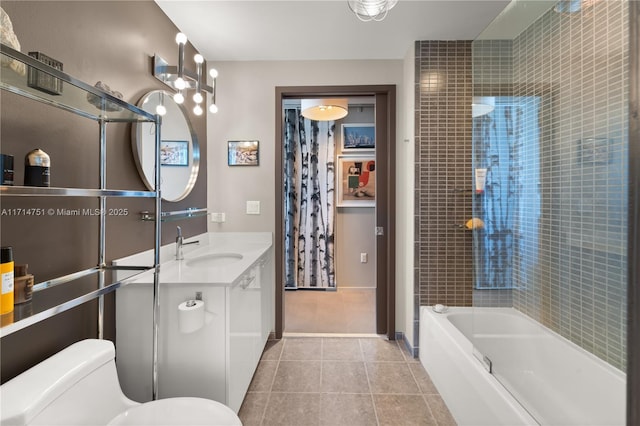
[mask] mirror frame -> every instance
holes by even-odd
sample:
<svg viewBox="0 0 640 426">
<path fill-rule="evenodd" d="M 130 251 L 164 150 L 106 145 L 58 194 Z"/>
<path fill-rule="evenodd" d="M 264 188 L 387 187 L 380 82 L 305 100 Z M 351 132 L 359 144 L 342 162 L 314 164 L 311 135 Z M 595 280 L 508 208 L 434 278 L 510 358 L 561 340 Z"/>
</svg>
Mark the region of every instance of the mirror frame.
<svg viewBox="0 0 640 426">
<path fill-rule="evenodd" d="M 192 163 L 189 177 L 184 189 L 177 198 L 172 199 L 168 199 L 161 193 L 162 200 L 170 202 L 177 202 L 182 200 L 188 196 L 195 186 L 199 172 L 200 154 L 199 144 L 197 135 L 189 118 L 188 112 L 184 105 L 175 103 L 172 98 L 173 93 L 163 90 L 153 90 L 144 94 L 137 103 L 138 108 L 144 109 L 143 104 L 152 96 L 156 94 L 163 94 L 173 102 L 179 109 L 182 113 L 188 127 L 191 138 L 190 155 Z M 131 138 L 132 152 L 138 173 L 146 187 L 152 191 L 156 189 L 153 180 L 153 176 L 149 177 L 146 176 L 141 161 L 141 156 L 138 147 L 138 134 L 142 125 L 150 123 L 132 123 Z M 161 122 L 165 120 L 167 116 L 161 116 Z M 155 110 L 150 112 L 155 114 Z M 162 168 L 161 170 L 161 180 L 162 178 Z"/>
</svg>

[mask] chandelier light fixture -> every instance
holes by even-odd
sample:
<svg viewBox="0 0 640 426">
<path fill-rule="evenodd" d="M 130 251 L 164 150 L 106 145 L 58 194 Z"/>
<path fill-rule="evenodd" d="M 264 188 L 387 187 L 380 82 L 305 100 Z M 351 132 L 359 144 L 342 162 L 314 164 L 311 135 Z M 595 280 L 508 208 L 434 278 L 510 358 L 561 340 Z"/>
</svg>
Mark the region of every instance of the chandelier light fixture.
<svg viewBox="0 0 640 426">
<path fill-rule="evenodd" d="M 398 0 L 348 0 L 349 7 L 360 20 L 365 22 L 372 21 L 382 21 L 387 15 L 390 9 L 391 9 L 397 4 Z"/>
<path fill-rule="evenodd" d="M 203 55 L 197 54 L 193 57 L 196 67 L 196 73 L 185 68 L 185 55 L 184 50 L 187 40 L 186 34 L 178 33 L 175 40 L 178 45 L 178 66 L 170 66 L 167 61 L 157 55 L 154 55 L 154 62 L 153 75 L 161 81 L 176 91 L 172 99 L 178 104 L 183 104 L 185 100 L 185 95 L 188 91 L 193 90 L 192 100 L 195 104 L 192 112 L 196 115 L 201 115 L 203 112 L 202 104 L 205 98 L 202 92 L 212 94 L 211 103 L 208 110 L 212 113 L 216 113 L 218 110 L 216 103 L 216 80 L 219 73 L 213 68 L 209 70 L 209 74 L 213 80 L 213 85 L 209 86 L 206 82 L 206 78 L 203 73 L 204 63 Z M 160 111 L 157 111 L 161 116 Z"/>
<path fill-rule="evenodd" d="M 301 114 L 306 118 L 317 121 L 328 121 L 337 120 L 345 117 L 348 113 L 348 99 L 341 99 L 326 98 L 322 99 L 301 99 Z"/>
</svg>

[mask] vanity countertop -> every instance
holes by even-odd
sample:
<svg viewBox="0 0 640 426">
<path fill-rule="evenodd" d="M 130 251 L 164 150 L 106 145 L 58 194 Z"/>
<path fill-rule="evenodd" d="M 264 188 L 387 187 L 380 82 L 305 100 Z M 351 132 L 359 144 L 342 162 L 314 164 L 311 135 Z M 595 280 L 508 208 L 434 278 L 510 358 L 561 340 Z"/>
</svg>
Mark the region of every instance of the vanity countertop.
<svg viewBox="0 0 640 426">
<path fill-rule="evenodd" d="M 184 240 L 183 250 L 184 260 L 175 260 L 175 242 L 161 247 L 160 262 L 160 284 L 190 284 L 203 283 L 219 286 L 232 286 L 238 283 L 244 273 L 259 261 L 272 245 L 272 235 L 268 232 L 235 232 L 223 233 L 211 232 L 192 237 Z M 126 266 L 152 264 L 153 251 L 150 250 L 120 259 L 114 260 L 113 264 L 119 266 Z M 153 282 L 153 273 L 144 273 L 132 285 Z M 188 244 L 197 240 L 199 244 Z"/>
</svg>

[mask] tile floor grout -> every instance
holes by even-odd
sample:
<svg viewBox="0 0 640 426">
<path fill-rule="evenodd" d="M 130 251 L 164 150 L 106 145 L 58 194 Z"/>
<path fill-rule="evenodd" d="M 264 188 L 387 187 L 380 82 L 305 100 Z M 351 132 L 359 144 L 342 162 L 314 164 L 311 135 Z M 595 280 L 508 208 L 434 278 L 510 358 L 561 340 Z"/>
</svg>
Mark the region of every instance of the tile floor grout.
<svg viewBox="0 0 640 426">
<path fill-rule="evenodd" d="M 403 351 L 400 343 L 382 338 L 339 338 L 315 337 L 295 338 L 286 337 L 280 341 L 269 341 L 244 403 L 239 414 L 245 426 L 289 425 L 294 426 L 321 425 L 405 425 L 454 425 L 454 421 L 420 363 Z"/>
<path fill-rule="evenodd" d="M 369 394 L 372 404 L 374 408 L 373 412 L 375 417 L 376 422 L 376 426 L 380 424 L 379 417 L 376 409 L 375 402 L 373 395 L 374 394 L 370 392 Z M 371 382 L 368 371 L 366 367 L 366 361 L 365 363 L 365 373 L 369 390 L 371 390 Z M 359 339 L 358 341 L 358 345 L 360 350 L 360 354 L 363 358 L 364 360 L 364 351 L 362 347 L 362 343 Z"/>
</svg>

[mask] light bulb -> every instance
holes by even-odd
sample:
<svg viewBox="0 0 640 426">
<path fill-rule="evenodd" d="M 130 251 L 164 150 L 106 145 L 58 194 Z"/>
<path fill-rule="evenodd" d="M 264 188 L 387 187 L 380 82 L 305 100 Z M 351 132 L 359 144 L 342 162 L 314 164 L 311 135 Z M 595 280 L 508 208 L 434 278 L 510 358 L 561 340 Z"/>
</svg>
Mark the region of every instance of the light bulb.
<svg viewBox="0 0 640 426">
<path fill-rule="evenodd" d="M 203 111 L 200 105 L 196 105 L 193 109 L 194 114 L 198 116 L 202 115 Z"/>
<path fill-rule="evenodd" d="M 218 77 L 218 72 L 215 68 L 211 68 L 209 71 L 210 76 L 215 79 L 216 78 Z"/>
<path fill-rule="evenodd" d="M 197 54 L 194 56 L 194 60 L 196 64 L 200 64 L 204 62 L 204 59 L 202 55 L 201 54 Z"/>
<path fill-rule="evenodd" d="M 161 104 L 156 106 L 156 113 L 161 116 L 164 116 L 167 112 L 166 107 L 163 105 Z"/>
<path fill-rule="evenodd" d="M 187 40 L 187 38 L 185 34 L 181 32 L 177 33 L 175 40 L 177 44 L 186 44 Z"/>
<path fill-rule="evenodd" d="M 209 107 L 209 112 L 213 114 L 217 113 L 218 112 L 218 108 L 216 104 L 212 103 Z"/>
<path fill-rule="evenodd" d="M 201 93 L 199 92 L 195 92 L 193 96 L 193 101 L 197 104 L 199 104 L 203 102 L 203 97 Z"/>
<path fill-rule="evenodd" d="M 173 97 L 174 101 L 178 104 L 182 104 L 184 101 L 184 96 L 181 94 L 183 93 L 177 92 Z"/>
<path fill-rule="evenodd" d="M 182 90 L 186 88 L 186 83 L 184 79 L 180 77 L 179 77 L 175 80 L 174 84 L 175 88 L 179 90 Z"/>
</svg>

